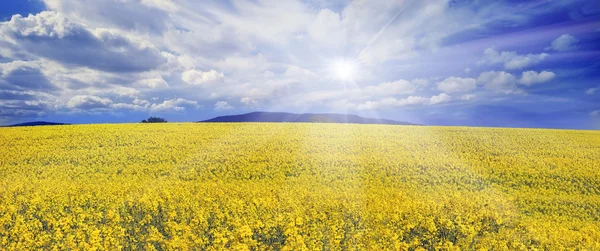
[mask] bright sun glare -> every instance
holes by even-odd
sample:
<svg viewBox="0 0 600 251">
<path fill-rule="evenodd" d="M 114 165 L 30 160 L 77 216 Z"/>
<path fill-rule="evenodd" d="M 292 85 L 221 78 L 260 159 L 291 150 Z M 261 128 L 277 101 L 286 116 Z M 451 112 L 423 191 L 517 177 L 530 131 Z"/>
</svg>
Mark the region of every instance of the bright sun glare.
<svg viewBox="0 0 600 251">
<path fill-rule="evenodd" d="M 334 71 L 337 78 L 344 81 L 351 80 L 355 77 L 354 76 L 356 70 L 356 66 L 353 62 L 345 60 L 339 60 L 341 61 L 337 61 L 334 65 Z"/>
</svg>

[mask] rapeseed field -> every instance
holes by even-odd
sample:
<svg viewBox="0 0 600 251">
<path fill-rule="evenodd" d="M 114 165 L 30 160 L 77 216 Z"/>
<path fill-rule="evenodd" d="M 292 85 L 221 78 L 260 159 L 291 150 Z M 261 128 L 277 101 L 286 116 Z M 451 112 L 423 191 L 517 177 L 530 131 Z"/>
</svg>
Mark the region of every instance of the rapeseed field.
<svg viewBox="0 0 600 251">
<path fill-rule="evenodd" d="M 494 250 L 563 249 L 600 250 L 600 131 L 332 124 L 253 123 L 215 124 L 191 123 L 79 125 L 60 126 L 0 128 L 0 250 L 368 250 Z"/>
</svg>

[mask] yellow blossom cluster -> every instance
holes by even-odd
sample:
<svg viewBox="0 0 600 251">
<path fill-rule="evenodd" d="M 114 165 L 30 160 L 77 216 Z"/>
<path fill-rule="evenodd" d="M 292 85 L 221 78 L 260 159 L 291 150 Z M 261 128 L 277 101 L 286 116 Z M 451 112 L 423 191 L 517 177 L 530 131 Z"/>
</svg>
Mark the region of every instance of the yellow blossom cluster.
<svg viewBox="0 0 600 251">
<path fill-rule="evenodd" d="M 0 128 L 0 250 L 385 250 L 531 250 L 600 250 L 600 131 L 332 124 L 322 123 L 170 123 L 160 124 L 82 125 Z"/>
</svg>

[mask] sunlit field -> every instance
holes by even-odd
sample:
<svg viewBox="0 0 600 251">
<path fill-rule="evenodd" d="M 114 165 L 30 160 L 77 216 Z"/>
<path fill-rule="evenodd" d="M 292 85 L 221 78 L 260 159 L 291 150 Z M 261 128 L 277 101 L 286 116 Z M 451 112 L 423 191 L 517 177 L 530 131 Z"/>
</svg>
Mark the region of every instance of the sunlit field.
<svg viewBox="0 0 600 251">
<path fill-rule="evenodd" d="M 487 249 L 506 250 L 538 248 L 556 250 L 565 248 L 600 250 L 600 131 L 593 131 L 330 124 L 243 123 L 227 124 L 160 124 L 86 125 L 0 128 L 0 249 L 111 250 L 189 250 L 344 250 Z"/>
</svg>

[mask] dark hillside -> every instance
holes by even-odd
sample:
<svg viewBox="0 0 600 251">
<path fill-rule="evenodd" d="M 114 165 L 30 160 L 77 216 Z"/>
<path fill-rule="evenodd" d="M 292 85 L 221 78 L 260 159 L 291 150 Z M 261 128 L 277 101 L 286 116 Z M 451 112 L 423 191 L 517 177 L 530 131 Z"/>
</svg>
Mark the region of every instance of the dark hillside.
<svg viewBox="0 0 600 251">
<path fill-rule="evenodd" d="M 311 122 L 334 123 L 345 123 L 368 124 L 381 124 L 404 125 L 416 125 L 411 123 L 384 119 L 370 118 L 365 118 L 357 115 L 341 114 L 313 114 L 311 113 L 299 114 L 280 112 L 253 112 L 251 113 L 236 115 L 221 116 L 199 122 Z"/>
</svg>

